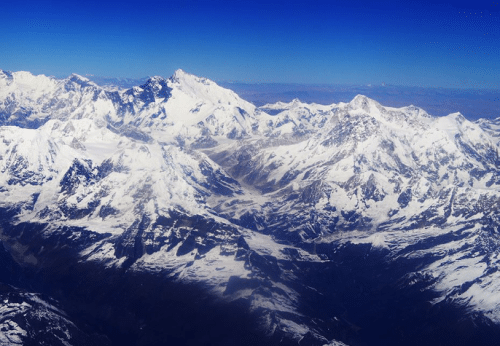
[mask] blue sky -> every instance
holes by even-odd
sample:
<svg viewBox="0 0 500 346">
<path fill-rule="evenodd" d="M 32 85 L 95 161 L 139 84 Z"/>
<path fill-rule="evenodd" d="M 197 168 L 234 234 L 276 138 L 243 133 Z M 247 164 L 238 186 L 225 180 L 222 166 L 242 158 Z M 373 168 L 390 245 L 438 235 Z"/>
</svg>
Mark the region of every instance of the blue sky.
<svg viewBox="0 0 500 346">
<path fill-rule="evenodd" d="M 383 5 L 373 1 L 295 1 L 203 0 L 98 2 L 93 0 L 77 2 L 17 0 L 2 4 L 2 18 L 0 22 L 0 68 L 13 71 L 22 70 L 63 77 L 73 73 L 118 77 L 170 76 L 177 68 L 215 80 L 249 82 L 333 84 L 338 83 L 361 84 L 389 84 L 460 88 L 500 88 L 500 6 L 497 1 L 385 1 Z"/>
</svg>

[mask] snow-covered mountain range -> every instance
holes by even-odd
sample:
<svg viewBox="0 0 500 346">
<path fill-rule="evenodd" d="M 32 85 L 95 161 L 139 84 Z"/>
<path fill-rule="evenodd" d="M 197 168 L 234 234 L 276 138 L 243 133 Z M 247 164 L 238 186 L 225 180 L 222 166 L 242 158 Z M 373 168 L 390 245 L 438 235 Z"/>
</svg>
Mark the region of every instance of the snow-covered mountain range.
<svg viewBox="0 0 500 346">
<path fill-rule="evenodd" d="M 146 309 L 131 312 L 128 320 L 105 315 L 96 305 L 107 292 L 116 292 L 118 280 L 90 287 L 77 279 L 75 272 L 94 283 L 105 274 L 145 279 L 144 296 L 156 291 L 163 279 L 174 287 L 201 287 L 215 306 L 237 307 L 255 323 L 257 335 L 270 344 L 330 345 L 457 344 L 488 344 L 500 333 L 499 246 L 500 161 L 498 119 L 469 122 L 460 112 L 437 118 L 416 107 L 390 108 L 359 94 L 351 102 L 327 105 L 307 104 L 296 100 L 257 107 L 209 80 L 179 70 L 170 78 L 152 77 L 143 85 L 127 89 L 102 87 L 76 74 L 63 80 L 21 72 L 0 71 L 0 205 L 2 216 L 0 239 L 16 264 L 33 274 L 21 282 L 67 303 L 70 314 L 84 320 L 100 320 L 112 332 L 140 322 L 152 334 L 155 316 Z M 148 344 L 150 335 L 138 329 L 129 336 L 137 344 Z M 186 340 L 171 329 L 163 332 L 166 339 L 186 345 Z M 173 304 L 168 299 L 147 297 L 143 304 Z M 215 344 L 231 344 L 243 330 L 236 329 L 231 336 Z M 127 298 L 136 283 L 126 283 L 130 287 L 117 290 Z M 79 301 L 83 296 L 90 301 L 90 309 Z M 119 311 L 110 302 L 109 311 Z M 161 316 L 177 316 L 163 311 Z"/>
</svg>

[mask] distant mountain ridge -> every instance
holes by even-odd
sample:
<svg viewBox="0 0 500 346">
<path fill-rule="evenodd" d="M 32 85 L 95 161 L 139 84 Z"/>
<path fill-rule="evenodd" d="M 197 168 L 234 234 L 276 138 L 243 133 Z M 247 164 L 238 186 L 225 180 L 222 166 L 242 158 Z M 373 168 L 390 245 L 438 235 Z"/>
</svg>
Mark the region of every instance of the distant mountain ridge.
<svg viewBox="0 0 500 346">
<path fill-rule="evenodd" d="M 493 119 L 498 117 L 500 113 L 500 90 L 490 89 L 462 89 L 389 85 L 316 85 L 292 83 L 237 83 L 221 82 L 220 85 L 234 91 L 243 98 L 257 106 L 284 101 L 288 102 L 296 98 L 308 103 L 329 104 L 340 101 L 347 102 L 359 94 L 365 95 L 385 105 L 389 105 L 393 107 L 401 107 L 411 104 L 416 105 L 437 116 L 443 116 L 458 111 L 462 113 L 470 120 L 485 118 Z"/>
<path fill-rule="evenodd" d="M 21 72 L 0 71 L 0 209 L 3 216 L 0 237 L 15 262 L 28 271 L 52 278 L 44 284 L 30 283 L 46 293 L 53 292 L 79 320 L 99 320 L 115 345 L 120 342 L 116 330 L 130 330 L 130 341 L 147 343 L 153 335 L 135 329 L 138 325 L 178 344 L 188 343 L 166 307 L 160 313 L 173 324 L 161 331 L 149 306 L 137 308 L 135 299 L 125 311 L 109 302 L 108 309 L 130 315 L 129 319 L 107 317 L 97 306 L 110 291 L 130 298 L 138 287 L 132 278 L 139 275 L 145 284 L 141 295 L 149 305 L 164 279 L 175 293 L 184 284 L 201 289 L 208 297 L 199 304 L 222 304 L 245 312 L 258 328 L 249 332 L 270 344 L 341 345 L 453 344 L 457 342 L 491 344 L 500 329 L 500 301 L 495 293 L 498 289 L 500 170 L 498 119 L 471 122 L 458 112 L 438 118 L 415 106 L 387 107 L 361 94 L 349 101 L 325 105 L 293 101 L 267 104 L 258 107 L 212 81 L 178 70 L 171 78 L 151 77 L 141 85 L 123 89 L 109 89 L 78 75 L 58 79 Z M 211 317 L 201 321 L 186 313 L 182 323 L 193 323 L 205 334 Z M 74 272 L 92 282 L 110 275 L 106 285 L 88 287 Z M 152 304 L 159 307 L 173 304 L 165 294 Z M 216 336 L 222 345 L 237 341 L 223 337 Z M 190 304 L 193 297 L 185 295 L 178 301 Z M 248 331 L 234 329 L 231 339 Z M 453 334 L 443 344 L 442 331 Z M 84 296 L 90 305 L 80 303 Z M 227 330 L 219 324 L 214 330 Z"/>
</svg>

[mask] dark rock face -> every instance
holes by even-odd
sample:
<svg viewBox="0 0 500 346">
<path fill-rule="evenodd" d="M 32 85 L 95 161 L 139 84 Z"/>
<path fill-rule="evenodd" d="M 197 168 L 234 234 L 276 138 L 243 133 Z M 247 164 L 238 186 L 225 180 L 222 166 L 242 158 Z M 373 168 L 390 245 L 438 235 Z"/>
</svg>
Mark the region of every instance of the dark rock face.
<svg viewBox="0 0 500 346">
<path fill-rule="evenodd" d="M 232 196 L 236 193 L 242 193 L 240 185 L 236 180 L 226 175 L 226 173 L 219 169 L 215 171 L 211 165 L 207 161 L 202 161 L 199 165 L 200 172 L 208 179 L 201 185 L 211 192 L 215 194 L 226 196 Z"/>
<path fill-rule="evenodd" d="M 146 104 L 153 101 L 157 98 L 166 98 L 170 97 L 172 89 L 167 85 L 167 80 L 160 77 L 155 77 L 150 79 L 144 84 L 140 86 L 143 90 L 140 97 Z"/>
<path fill-rule="evenodd" d="M 110 341 L 106 336 L 91 332 L 90 334 L 82 330 L 61 310 L 57 307 L 58 303 L 52 299 L 44 297 L 38 294 L 30 293 L 17 289 L 11 286 L 0 283 L 0 298 L 2 302 L 0 305 L 1 311 L 0 315 L 2 321 L 0 325 L 0 343 L 7 345 L 57 345 L 64 346 L 69 344 L 77 346 L 104 346 L 111 345 Z"/>
<path fill-rule="evenodd" d="M 75 159 L 72 166 L 68 169 L 60 183 L 61 189 L 61 193 L 73 194 L 79 185 L 87 186 L 95 181 L 95 176 L 93 172 L 92 166 L 92 161 L 83 162 L 79 160 Z"/>
<path fill-rule="evenodd" d="M 412 196 L 411 193 L 411 189 L 407 189 L 399 195 L 398 200 L 399 205 L 400 203 L 401 208 L 405 208 L 411 200 Z"/>
</svg>

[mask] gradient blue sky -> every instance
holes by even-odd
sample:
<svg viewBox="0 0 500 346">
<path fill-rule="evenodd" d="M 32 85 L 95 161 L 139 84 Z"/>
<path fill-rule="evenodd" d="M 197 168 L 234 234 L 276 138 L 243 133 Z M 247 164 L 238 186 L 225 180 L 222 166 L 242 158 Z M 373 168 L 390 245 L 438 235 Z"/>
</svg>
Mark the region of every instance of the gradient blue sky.
<svg viewBox="0 0 500 346">
<path fill-rule="evenodd" d="M 22 70 L 62 77 L 72 73 L 119 77 L 170 76 L 177 68 L 215 80 L 251 82 L 306 83 L 392 84 L 460 88 L 500 88 L 500 1 L 386 1 L 382 4 L 372 1 L 253 1 L 245 0 L 111 1 L 46 1 L 19 0 L 4 2 L 1 7 L 0 34 L 0 69 L 15 71 Z"/>
</svg>

